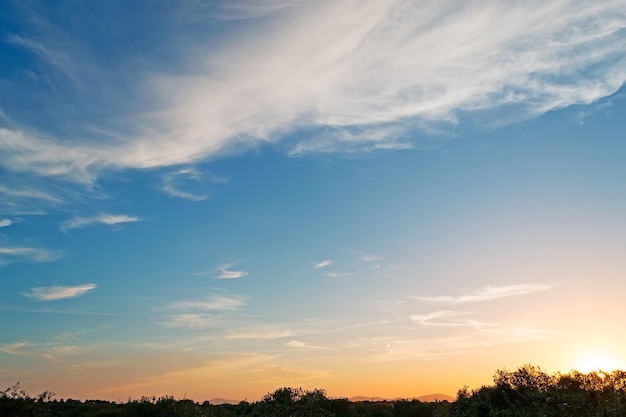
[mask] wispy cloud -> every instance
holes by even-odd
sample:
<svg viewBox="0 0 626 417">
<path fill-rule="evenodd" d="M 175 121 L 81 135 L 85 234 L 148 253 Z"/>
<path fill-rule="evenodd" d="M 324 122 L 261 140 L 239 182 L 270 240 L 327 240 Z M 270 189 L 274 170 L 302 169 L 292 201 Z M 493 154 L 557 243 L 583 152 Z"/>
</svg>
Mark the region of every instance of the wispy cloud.
<svg viewBox="0 0 626 417">
<path fill-rule="evenodd" d="M 545 328 L 531 323 L 519 323 L 497 322 L 489 322 L 471 321 L 470 325 L 480 332 L 494 334 L 505 338 L 513 342 L 525 342 L 546 339 L 544 338 L 560 333 L 554 330 Z"/>
<path fill-rule="evenodd" d="M 91 347 L 86 346 L 82 346 L 58 344 L 57 342 L 48 342 L 38 343 L 23 341 L 18 341 L 12 343 L 0 344 L 0 352 L 11 355 L 33 358 L 43 359 L 50 362 L 59 363 L 63 359 L 72 358 Z"/>
<path fill-rule="evenodd" d="M 241 270 L 236 270 L 230 269 L 234 266 L 239 262 L 233 262 L 227 264 L 221 265 L 217 267 L 206 270 L 193 273 L 194 276 L 213 276 L 217 279 L 237 279 L 242 278 L 248 275 L 248 272 Z"/>
<path fill-rule="evenodd" d="M 337 278 L 350 276 L 352 275 L 351 273 L 343 272 L 329 272 L 325 274 L 325 275 L 330 278 Z"/>
<path fill-rule="evenodd" d="M 333 264 L 333 262 L 332 261 L 327 259 L 319 262 L 313 262 L 313 269 L 317 270 L 322 268 L 327 267 Z"/>
<path fill-rule="evenodd" d="M 31 288 L 31 292 L 24 294 L 25 296 L 36 299 L 38 301 L 51 301 L 79 297 L 93 290 L 97 287 L 95 284 L 80 284 L 82 285 L 70 286 L 62 286 L 40 287 Z"/>
<path fill-rule="evenodd" d="M 621 0 L 594 2 L 522 2 L 511 5 L 473 0 L 454 5 L 444 2 L 414 3 L 397 0 L 362 2 L 268 2 L 222 7 L 242 11 L 241 16 L 261 14 L 265 18 L 249 22 L 255 29 L 227 37 L 217 46 L 202 36 L 195 41 L 186 38 L 180 55 L 193 57 L 161 72 L 154 58 L 151 76 L 138 81 L 131 112 L 104 140 L 92 130 L 81 135 L 85 140 L 69 142 L 31 128 L 0 128 L 0 164 L 7 170 L 68 178 L 73 181 L 91 183 L 103 170 L 136 169 L 190 164 L 246 150 L 257 145 L 282 141 L 288 153 L 367 151 L 416 147 L 413 131 L 455 127 L 461 113 L 480 121 L 484 111 L 506 124 L 574 104 L 589 104 L 618 90 L 626 79 L 623 57 L 626 52 L 623 5 Z M 38 55 L 69 77 L 81 67 L 65 50 L 44 41 L 44 36 L 9 35 L 9 41 Z M 188 193 L 173 185 L 168 191 L 183 198 L 201 198 L 204 194 Z M 127 85 L 121 74 L 112 71 L 111 84 Z M 307 135 L 289 134 L 304 127 Z M 109 108 L 105 94 L 100 105 Z M 324 135 L 326 142 L 313 140 Z"/>
<path fill-rule="evenodd" d="M 49 353 L 41 352 L 36 351 L 37 346 L 24 342 L 19 342 L 9 343 L 0 345 L 0 351 L 7 354 L 17 356 L 22 356 L 34 358 L 41 358 L 51 362 L 58 362 L 58 359 L 53 355 Z"/>
<path fill-rule="evenodd" d="M 178 156 L 200 146 L 203 150 L 228 149 L 237 142 L 245 147 L 277 138 L 280 133 L 302 125 L 331 129 L 332 142 L 321 147 L 329 151 L 347 151 L 372 144 L 376 147 L 410 147 L 406 128 L 437 123 L 456 123 L 457 113 L 518 105 L 518 117 L 527 117 L 569 104 L 587 103 L 617 90 L 624 80 L 620 62 L 611 58 L 623 52 L 623 46 L 613 43 L 623 25 L 617 3 L 579 7 L 564 3 L 557 5 L 518 5 L 511 7 L 467 1 L 461 8 L 435 2 L 427 6 L 397 1 L 384 1 L 358 5 L 351 3 L 319 3 L 296 9 L 282 20 L 251 38 L 238 39 L 239 44 L 223 54 L 206 57 L 213 75 L 191 79 L 186 76 L 161 78 L 162 94 L 170 98 L 169 109 L 159 113 L 160 123 L 179 132 L 185 145 L 177 149 Z M 594 79 L 572 76 L 576 68 L 588 68 L 603 63 Z M 314 141 L 304 140 L 293 145 L 296 153 L 320 150 L 309 148 Z M 313 39 L 310 35 L 318 27 L 325 27 L 325 33 Z M 535 48 L 538 38 L 546 48 Z M 596 46 L 598 54 L 585 54 Z M 206 137 L 202 146 L 195 138 Z M 234 125 L 237 134 L 229 138 Z"/>
<path fill-rule="evenodd" d="M 415 296 L 410 298 L 417 300 L 430 302 L 450 304 L 473 303 L 477 303 L 499 299 L 513 296 L 522 295 L 543 291 L 553 288 L 553 285 L 539 284 L 532 284 L 527 283 L 504 286 L 487 286 L 482 289 L 469 294 L 458 296 L 437 296 L 431 297 Z"/>
<path fill-rule="evenodd" d="M 467 315 L 469 313 L 447 310 L 443 310 L 421 315 L 419 314 L 410 315 L 411 320 L 422 325 L 429 326 L 454 327 L 467 325 L 469 322 L 466 320 L 460 320 L 459 318 Z"/>
<path fill-rule="evenodd" d="M 71 75 L 75 66 L 70 56 L 66 51 L 53 49 L 50 45 L 42 40 L 26 36 L 12 35 L 7 38 L 8 42 L 21 47 L 33 53 L 60 71 L 67 75 Z"/>
<path fill-rule="evenodd" d="M 206 188 L 206 184 L 228 184 L 229 179 L 209 172 L 205 173 L 198 172 L 195 168 L 191 167 L 178 170 L 174 172 L 167 174 L 163 177 L 163 191 L 171 196 L 184 199 L 191 201 L 203 201 L 210 197 L 210 193 Z M 191 182 L 202 185 L 201 189 L 194 192 L 187 188 Z"/>
<path fill-rule="evenodd" d="M 373 327 L 384 326 L 388 324 L 390 320 L 382 319 L 384 320 L 379 320 L 371 322 L 367 322 L 354 324 L 343 327 L 341 327 L 334 329 L 334 331 L 339 332 L 346 331 L 344 330 L 358 329 L 368 327 Z"/>
<path fill-rule="evenodd" d="M 388 336 L 386 337 L 379 337 L 367 338 L 355 341 L 351 347 L 368 351 L 367 360 L 382 361 L 413 360 L 434 360 L 453 356 L 483 349 L 492 345 L 492 341 L 484 339 L 471 339 L 465 336 L 449 336 L 427 339 Z"/>
<path fill-rule="evenodd" d="M 171 196 L 191 201 L 202 201 L 207 199 L 210 195 L 204 195 L 194 194 L 190 192 L 181 190 L 177 188 L 171 183 L 166 182 L 163 187 L 163 191 Z"/>
<path fill-rule="evenodd" d="M 231 377 L 235 374 L 245 377 L 247 381 L 253 380 L 259 384 L 259 373 L 264 376 L 271 373 L 262 370 L 276 360 L 278 356 L 256 353 L 235 353 L 229 354 L 212 354 L 204 357 L 200 363 L 196 363 L 186 368 L 181 368 L 180 364 L 169 364 L 168 370 L 155 376 L 143 377 L 137 380 L 107 388 L 99 389 L 100 393 L 113 393 L 117 394 L 142 391 L 156 387 L 170 393 L 174 388 L 182 383 L 189 384 L 190 380 L 197 384 L 205 384 L 209 381 L 219 384 L 226 378 Z"/>
<path fill-rule="evenodd" d="M 362 251 L 355 250 L 351 250 L 351 253 L 356 256 L 364 262 L 368 263 L 373 262 L 378 262 L 383 260 L 383 257 L 369 253 Z"/>
<path fill-rule="evenodd" d="M 7 227 L 13 224 L 13 221 L 10 219 L 0 219 L 0 228 L 5 227 Z"/>
<path fill-rule="evenodd" d="M 8 186 L 0 184 L 0 194 L 4 195 L 7 198 L 25 200 L 42 200 L 51 203 L 61 203 L 64 201 L 57 196 L 51 194 L 42 190 L 27 186 Z M 3 130 L 0 127 L 0 136 Z"/>
<path fill-rule="evenodd" d="M 514 321 L 501 322 L 483 321 L 471 317 L 475 313 L 446 310 L 442 310 L 426 314 L 416 314 L 410 315 L 410 319 L 416 323 L 425 326 L 457 328 L 464 327 L 482 333 L 486 333 L 495 336 L 494 343 L 511 342 L 524 342 L 543 339 L 548 336 L 556 334 L 554 330 L 548 329 L 533 323 Z M 466 333 L 464 337 L 470 337 Z"/>
<path fill-rule="evenodd" d="M 286 343 L 285 346 L 301 349 L 320 350 L 324 350 L 335 351 L 338 349 L 327 347 L 314 345 L 308 344 L 308 343 L 296 340 L 293 340 Z"/>
<path fill-rule="evenodd" d="M 360 258 L 365 262 L 374 262 L 381 261 L 383 258 L 379 256 L 371 255 L 367 254 L 365 255 L 364 255 Z"/>
<path fill-rule="evenodd" d="M 63 257 L 63 252 L 59 250 L 52 250 L 44 248 L 40 248 L 20 246 L 0 246 L 0 265 L 19 261 L 24 262 L 51 262 Z"/>
<path fill-rule="evenodd" d="M 101 214 L 94 217 L 77 217 L 61 223 L 60 228 L 61 230 L 66 231 L 72 229 L 83 228 L 95 224 L 102 224 L 112 226 L 140 221 L 141 219 L 135 216 L 132 216 L 120 214 Z"/>
<path fill-rule="evenodd" d="M 407 150 L 415 147 L 406 136 L 406 128 L 402 128 L 398 126 L 387 125 L 385 126 L 350 128 L 346 127 L 340 128 L 325 128 L 322 133 L 301 141 L 292 146 L 288 151 L 288 155 L 292 157 L 298 157 L 306 154 L 327 153 L 337 152 L 350 154 L 359 153 L 365 153 L 380 150 Z"/>
<path fill-rule="evenodd" d="M 170 317 L 166 320 L 160 322 L 161 325 L 168 328 L 190 328 L 195 329 L 212 327 L 218 322 L 218 318 L 212 315 L 193 313 L 189 313 L 185 314 L 177 314 Z"/>
<path fill-rule="evenodd" d="M 93 147 L 87 143 L 66 142 L 26 130 L 0 128 L 0 164 L 12 171 L 19 172 L 33 172 L 41 176 L 51 176 L 62 177 L 76 182 L 87 183 L 93 183 L 98 169 L 98 161 L 107 153 L 96 146 Z M 27 187 L 17 189 L 6 189 L 5 191 L 17 196 L 53 200 L 58 200 L 56 197 L 42 191 L 31 189 Z M 0 191 L 6 187 L 0 187 Z"/>
<path fill-rule="evenodd" d="M 257 331 L 235 331 L 230 333 L 225 336 L 229 339 L 254 340 L 269 340 L 280 339 L 294 336 L 294 332 L 288 329 L 287 330 L 283 330 L 265 331 L 261 332 Z"/>
<path fill-rule="evenodd" d="M 170 314 L 158 324 L 168 328 L 181 328 L 198 329 L 214 327 L 221 323 L 225 318 L 225 312 L 239 310 L 246 306 L 245 302 L 241 297 L 227 296 L 208 296 L 200 299 L 174 302 L 167 305 L 161 309 L 176 311 L 172 314 Z"/>
<path fill-rule="evenodd" d="M 199 300 L 175 302 L 170 304 L 166 307 L 167 309 L 182 310 L 236 310 L 245 307 L 246 303 L 242 299 L 237 297 L 217 296 L 211 296 L 204 299 Z"/>
<path fill-rule="evenodd" d="M 535 323 L 511 321 L 487 322 L 471 319 L 463 319 L 464 313 L 446 311 L 433 313 L 432 315 L 417 315 L 413 317 L 416 322 L 430 326 L 441 326 L 446 329 L 437 330 L 438 336 L 422 337 L 412 336 L 408 337 L 404 334 L 367 338 L 356 340 L 351 344 L 351 349 L 363 352 L 367 352 L 365 357 L 372 360 L 393 361 L 413 359 L 424 360 L 433 360 L 485 350 L 495 346 L 516 343 L 525 343 L 545 339 L 558 333 Z"/>
<path fill-rule="evenodd" d="M 202 13 L 206 7 L 206 11 L 210 16 L 228 20 L 245 19 L 255 19 L 265 17 L 289 9 L 302 2 L 302 0 L 241 0 L 236 2 L 230 1 L 221 1 L 204 3 L 198 2 L 195 7 L 197 12 Z"/>
<path fill-rule="evenodd" d="M 0 351 L 1 351 L 8 354 L 15 355 L 23 355 L 30 352 L 27 352 L 25 348 L 28 346 L 27 343 L 23 342 L 14 342 L 16 343 L 12 343 L 0 345 Z"/>
<path fill-rule="evenodd" d="M 233 270 L 229 269 L 234 265 L 229 263 L 229 265 L 225 265 L 218 268 L 219 274 L 215 277 L 218 279 L 236 279 L 244 277 L 248 275 L 247 271 L 239 270 Z"/>
</svg>

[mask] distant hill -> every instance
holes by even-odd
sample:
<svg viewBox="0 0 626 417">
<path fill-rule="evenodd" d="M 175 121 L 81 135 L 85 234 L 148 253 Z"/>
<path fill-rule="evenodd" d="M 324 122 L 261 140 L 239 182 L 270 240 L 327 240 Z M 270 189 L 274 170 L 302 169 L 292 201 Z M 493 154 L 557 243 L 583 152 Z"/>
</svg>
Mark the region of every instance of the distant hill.
<svg viewBox="0 0 626 417">
<path fill-rule="evenodd" d="M 383 401 L 387 401 L 390 400 L 385 398 L 379 397 L 373 397 L 359 396 L 349 397 L 349 401 L 354 402 L 370 401 L 375 402 Z"/>
<path fill-rule="evenodd" d="M 424 402 L 444 401 L 454 402 L 456 399 L 455 397 L 440 393 L 425 395 L 421 396 L 415 398 L 418 400 Z"/>
<path fill-rule="evenodd" d="M 389 401 L 393 401 L 405 399 L 408 400 L 418 400 L 424 402 L 433 402 L 436 400 L 441 401 L 445 400 L 451 402 L 455 401 L 455 397 L 440 393 L 436 393 L 432 394 L 415 397 L 407 398 L 392 398 L 374 397 L 358 396 L 350 397 L 349 400 L 353 402 L 372 401 L 372 402 Z"/>
<path fill-rule="evenodd" d="M 209 400 L 209 403 L 213 405 L 217 405 L 228 404 L 236 405 L 240 403 L 240 401 L 221 398 L 216 398 Z"/>
<path fill-rule="evenodd" d="M 392 401 L 400 400 L 405 399 L 410 401 L 415 399 L 424 402 L 434 402 L 435 400 L 442 401 L 446 400 L 450 402 L 455 401 L 455 398 L 445 394 L 438 393 L 434 394 L 424 395 L 423 396 L 407 398 L 398 398 L 400 397 L 392 398 L 358 396 L 350 397 L 348 401 L 354 402 L 358 402 L 369 401 L 373 402 Z M 227 404 L 236 405 L 240 403 L 240 400 L 235 400 L 220 398 L 214 398 L 208 401 L 213 405 L 218 405 Z"/>
</svg>

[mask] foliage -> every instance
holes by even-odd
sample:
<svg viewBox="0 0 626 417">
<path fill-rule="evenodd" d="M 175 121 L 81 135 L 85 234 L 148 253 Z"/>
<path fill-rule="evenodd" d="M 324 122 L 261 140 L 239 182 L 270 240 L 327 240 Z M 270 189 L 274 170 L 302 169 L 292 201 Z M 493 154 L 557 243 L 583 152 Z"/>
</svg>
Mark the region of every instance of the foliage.
<svg viewBox="0 0 626 417">
<path fill-rule="evenodd" d="M 504 416 L 581 417 L 589 417 L 602 416 L 606 417 L 626 415 L 626 372 L 622 371 L 581 373 L 576 370 L 566 374 L 558 373 L 550 375 L 531 365 L 526 365 L 514 371 L 499 370 L 494 374 L 494 386 L 484 386 L 476 390 L 471 391 L 466 387 L 460 390 L 450 413 L 450 417 L 468 417 L 479 416 L 489 417 Z"/>
<path fill-rule="evenodd" d="M 354 403 L 345 398 L 329 399 L 324 390 L 317 389 L 309 391 L 301 388 L 281 388 L 264 396 L 261 401 L 250 403 L 243 401 L 236 405 L 227 404 L 213 405 L 206 401 L 200 404 L 188 399 L 177 400 L 170 396 L 160 397 L 143 397 L 138 400 L 129 400 L 123 404 L 95 400 L 79 401 L 70 399 L 58 401 L 52 399 L 54 395 L 47 391 L 34 398 L 28 396 L 18 383 L 0 393 L 0 417 L 37 417 L 41 416 L 76 417 L 243 417 L 427 417 L 436 416 L 435 409 L 437 404 L 422 403 L 416 400 L 411 401 L 401 400 L 390 402 L 364 402 Z"/>
<path fill-rule="evenodd" d="M 499 370 L 494 374 L 493 385 L 481 387 L 475 390 L 465 387 L 458 391 L 456 402 L 440 402 L 428 403 L 415 400 L 403 400 L 372 402 L 351 402 L 344 398 L 328 398 L 324 390 L 317 389 L 309 391 L 301 388 L 281 388 L 264 396 L 262 400 L 251 403 L 243 401 L 236 405 L 226 404 L 214 405 L 206 401 L 200 404 L 188 399 L 176 399 L 170 396 L 160 397 L 144 397 L 124 403 L 115 403 L 97 400 L 78 401 L 70 399 L 57 401 L 52 392 L 46 391 L 34 397 L 29 396 L 18 383 L 0 392 L 0 417 L 211 417 L 558 417 L 609 417 L 626 416 L 626 372 L 622 371 L 582 373 L 575 371 L 566 374 L 558 373 L 550 375 L 531 365 L 526 365 L 514 371 Z"/>
</svg>

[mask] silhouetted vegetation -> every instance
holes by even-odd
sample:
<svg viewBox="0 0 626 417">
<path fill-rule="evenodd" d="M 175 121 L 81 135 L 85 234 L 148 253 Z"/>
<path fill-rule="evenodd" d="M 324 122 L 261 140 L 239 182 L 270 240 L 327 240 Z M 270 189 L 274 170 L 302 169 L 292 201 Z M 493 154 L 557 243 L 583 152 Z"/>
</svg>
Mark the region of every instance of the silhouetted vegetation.
<svg viewBox="0 0 626 417">
<path fill-rule="evenodd" d="M 146 397 L 121 403 L 98 400 L 56 400 L 53 392 L 47 391 L 32 398 L 21 388 L 19 383 L 0 392 L 0 417 L 28 417 L 32 416 L 67 417 L 284 417 L 537 417 L 599 417 L 626 416 L 626 371 L 582 373 L 575 371 L 565 374 L 560 373 L 549 375 L 537 367 L 527 365 L 514 371 L 499 370 L 494 374 L 494 384 L 474 390 L 463 388 L 458 392 L 456 401 L 421 402 L 417 400 L 371 401 L 352 402 L 345 398 L 329 398 L 323 390 L 318 389 L 310 391 L 299 388 L 281 388 L 264 396 L 262 400 L 250 403 L 243 401 L 236 405 L 228 404 L 215 405 L 208 402 L 198 403 L 188 399 L 176 399 L 170 396 L 160 397 Z"/>
<path fill-rule="evenodd" d="M 575 371 L 565 374 L 557 373 L 550 376 L 537 367 L 527 365 L 514 371 L 498 370 L 494 376 L 494 385 L 482 387 L 471 392 L 466 388 L 460 390 L 449 417 L 476 416 L 503 416 L 539 416 L 552 417 L 575 416 L 579 417 L 604 416 L 626 416 L 626 372 L 619 370 L 608 372 L 597 372 L 583 373 Z"/>
</svg>

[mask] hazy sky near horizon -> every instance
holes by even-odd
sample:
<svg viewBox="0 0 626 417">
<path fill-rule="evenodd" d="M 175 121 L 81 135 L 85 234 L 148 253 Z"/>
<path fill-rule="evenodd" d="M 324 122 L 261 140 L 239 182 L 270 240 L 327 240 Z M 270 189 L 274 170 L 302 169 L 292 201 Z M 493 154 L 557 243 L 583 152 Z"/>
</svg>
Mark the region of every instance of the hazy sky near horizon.
<svg viewBox="0 0 626 417">
<path fill-rule="evenodd" d="M 626 223 L 626 3 L 622 1 L 310 1 L 298 0 L 42 2 L 0 0 L 0 389 L 19 381 L 33 393 L 49 389 L 61 397 L 117 399 L 166 394 L 203 400 L 216 397 L 257 399 L 279 387 L 325 388 L 331 396 L 414 396 L 489 383 L 495 369 L 531 363 L 552 371 L 625 365 Z"/>
</svg>

